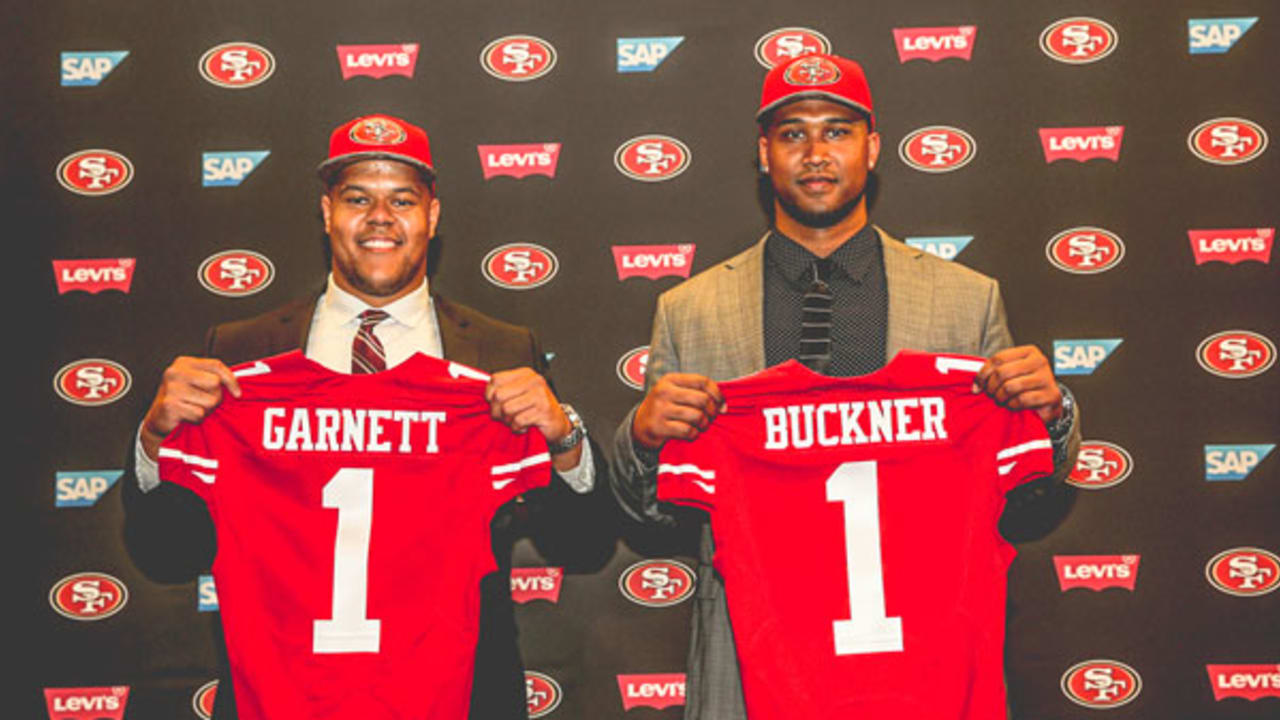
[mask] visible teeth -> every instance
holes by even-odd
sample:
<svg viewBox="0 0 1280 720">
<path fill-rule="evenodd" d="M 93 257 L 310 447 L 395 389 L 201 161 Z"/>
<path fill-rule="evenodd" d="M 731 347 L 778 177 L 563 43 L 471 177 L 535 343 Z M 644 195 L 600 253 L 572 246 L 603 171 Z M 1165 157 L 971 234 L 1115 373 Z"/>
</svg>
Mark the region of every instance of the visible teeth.
<svg viewBox="0 0 1280 720">
<path fill-rule="evenodd" d="M 395 246 L 395 242 L 390 240 L 373 239 L 373 240 L 362 241 L 361 246 L 370 249 L 389 249 Z"/>
</svg>

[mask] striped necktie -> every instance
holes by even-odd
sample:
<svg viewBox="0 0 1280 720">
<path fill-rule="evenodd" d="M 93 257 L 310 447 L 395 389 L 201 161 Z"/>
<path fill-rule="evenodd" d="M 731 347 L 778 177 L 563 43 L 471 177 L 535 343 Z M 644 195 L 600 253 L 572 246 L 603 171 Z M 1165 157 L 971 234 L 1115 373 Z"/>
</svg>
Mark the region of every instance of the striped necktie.
<svg viewBox="0 0 1280 720">
<path fill-rule="evenodd" d="M 359 314 L 360 326 L 353 340 L 351 358 L 351 373 L 356 374 L 372 373 L 381 371 L 386 369 L 385 352 L 381 343 L 373 333 L 374 326 L 388 318 L 389 314 L 382 310 L 370 309 Z"/>
<path fill-rule="evenodd" d="M 832 291 L 826 280 L 829 276 L 831 263 L 828 259 L 822 259 L 812 263 L 812 280 L 803 297 L 801 338 L 798 359 L 814 372 L 826 374 L 831 362 L 831 335 L 833 298 Z"/>
</svg>

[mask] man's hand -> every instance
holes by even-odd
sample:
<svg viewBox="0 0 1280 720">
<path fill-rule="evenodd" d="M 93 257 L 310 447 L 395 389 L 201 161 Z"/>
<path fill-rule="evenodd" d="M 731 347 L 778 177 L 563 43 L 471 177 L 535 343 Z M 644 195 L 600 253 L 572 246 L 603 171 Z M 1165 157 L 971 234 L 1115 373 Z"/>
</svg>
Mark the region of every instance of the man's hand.
<svg viewBox="0 0 1280 720">
<path fill-rule="evenodd" d="M 1001 405 L 1014 409 L 1030 409 L 1035 411 L 1046 425 L 1058 419 L 1063 414 L 1062 395 L 1054 377 L 1048 360 L 1038 348 L 1031 344 L 1007 349 L 996 353 L 987 360 L 979 371 L 975 380 L 974 391 L 982 391 L 989 395 Z"/>
<path fill-rule="evenodd" d="M 634 441 L 651 449 L 658 449 L 670 438 L 692 439 L 705 430 L 721 409 L 723 398 L 715 382 L 700 374 L 670 373 L 665 375 L 651 388 L 635 414 L 631 434 Z"/>
<path fill-rule="evenodd" d="M 240 397 L 241 391 L 237 379 L 223 363 L 217 359 L 180 356 L 164 371 L 159 389 L 142 423 L 141 438 L 144 452 L 153 460 L 157 459 L 159 447 L 164 438 L 182 422 L 199 423 L 222 401 L 224 387 L 235 397 Z"/>
<path fill-rule="evenodd" d="M 565 439 L 572 431 L 573 427 L 544 377 L 528 367 L 511 370 L 493 373 L 485 390 L 485 398 L 490 404 L 491 416 L 516 432 L 522 432 L 535 427 L 550 444 Z M 553 465 L 558 470 L 568 470 L 579 465 L 582 449 L 580 444 L 572 450 L 553 456 Z"/>
</svg>

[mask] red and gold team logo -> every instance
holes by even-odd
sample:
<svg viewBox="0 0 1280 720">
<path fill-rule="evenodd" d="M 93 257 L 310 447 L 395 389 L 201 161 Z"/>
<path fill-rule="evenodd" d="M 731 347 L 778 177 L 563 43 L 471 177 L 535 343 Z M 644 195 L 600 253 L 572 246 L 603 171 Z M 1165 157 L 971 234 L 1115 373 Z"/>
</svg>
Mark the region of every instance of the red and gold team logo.
<svg viewBox="0 0 1280 720">
<path fill-rule="evenodd" d="M 1141 691 L 1142 681 L 1136 670 L 1126 664 L 1113 660 L 1095 659 L 1078 663 L 1066 671 L 1061 679 L 1061 687 L 1064 694 L 1074 703 L 1091 709 L 1108 709 L 1124 705 L 1135 699 Z"/>
<path fill-rule="evenodd" d="M 130 183 L 134 175 L 134 169 L 130 160 L 123 155 L 114 151 L 102 149 L 87 149 L 70 154 L 61 160 L 56 169 L 57 180 L 67 190 L 77 194 L 88 196 L 99 196 L 113 193 L 122 189 Z"/>
<path fill-rule="evenodd" d="M 824 57 L 811 57 L 792 64 L 785 70 L 784 79 L 788 84 L 802 86 L 823 86 L 837 83 L 841 78 L 841 73 L 838 67 L 831 61 Z"/>
<path fill-rule="evenodd" d="M 482 262 L 482 271 L 486 279 L 497 286 L 514 290 L 525 290 L 535 288 L 546 284 L 557 274 L 559 265 L 557 258 L 550 250 L 542 246 L 530 243 L 512 243 L 495 248 L 486 255 Z"/>
<path fill-rule="evenodd" d="M 1114 27 L 1101 20 L 1085 17 L 1072 17 L 1059 20 L 1051 24 L 1042 31 L 1039 41 L 1042 51 L 1051 58 L 1060 62 L 1072 64 L 1083 64 L 1097 61 L 1111 54 L 1118 44 L 1118 35 Z"/>
<path fill-rule="evenodd" d="M 1113 443 L 1096 440 L 1082 441 L 1075 466 L 1067 478 L 1067 482 L 1077 487 L 1093 490 L 1109 488 L 1119 484 L 1129 477 L 1133 468 L 1133 459 L 1126 449 Z"/>
<path fill-rule="evenodd" d="M 559 683 L 549 675 L 537 671 L 525 670 L 526 696 L 528 716 L 531 720 L 546 716 L 555 710 L 560 704 L 563 698 L 563 692 Z"/>
<path fill-rule="evenodd" d="M 616 168 L 628 178 L 645 182 L 658 182 L 672 179 L 685 171 L 691 162 L 691 152 L 687 145 L 675 138 L 663 135 L 643 135 L 631 139 L 622 144 L 615 152 L 614 160 Z"/>
<path fill-rule="evenodd" d="M 652 607 L 666 607 L 676 605 L 692 597 L 696 584 L 696 576 L 692 569 L 679 561 L 667 559 L 642 560 L 627 568 L 619 577 L 618 585 L 621 593 L 628 599 L 637 604 Z"/>
<path fill-rule="evenodd" d="M 617 363 L 616 371 L 619 378 L 624 384 L 636 390 L 644 390 L 649 352 L 649 346 L 642 346 L 633 349 L 624 354 Z"/>
<path fill-rule="evenodd" d="M 1229 330 L 1216 333 L 1204 339 L 1197 348 L 1197 360 L 1204 370 L 1217 376 L 1233 379 L 1242 379 L 1256 376 L 1271 368 L 1276 361 L 1276 348 L 1273 342 L 1260 334 L 1245 330 Z"/>
<path fill-rule="evenodd" d="M 486 45 L 480 55 L 480 62 L 487 73 L 494 77 L 507 81 L 519 82 L 532 80 L 543 76 L 550 72 L 556 64 L 557 56 L 555 49 L 549 42 L 537 37 L 526 35 L 510 35 L 495 40 Z"/>
<path fill-rule="evenodd" d="M 198 269 L 198 278 L 202 286 L 210 292 L 227 297 L 241 297 L 254 294 L 266 288 L 274 278 L 275 272 L 274 265 L 266 256 L 253 251 L 236 249 L 219 252 L 206 259 Z"/>
<path fill-rule="evenodd" d="M 1221 552 L 1212 558 L 1206 565 L 1206 576 L 1211 585 L 1223 593 L 1244 597 L 1260 596 L 1273 592 L 1280 586 L 1280 558 L 1274 553 L 1263 549 L 1251 547 L 1240 547 Z"/>
<path fill-rule="evenodd" d="M 932 173 L 941 173 L 957 170 L 970 162 L 976 153 L 976 144 L 972 136 L 962 130 L 947 126 L 929 126 L 917 130 L 904 137 L 899 146 L 899 155 L 905 163 L 916 170 Z"/>
<path fill-rule="evenodd" d="M 1076 274 L 1095 274 L 1109 270 L 1119 264 L 1125 253 L 1125 246 L 1119 236 L 1103 228 L 1083 226 L 1063 231 L 1052 237 L 1046 246 L 1046 255 L 1051 264 L 1063 271 Z"/>
<path fill-rule="evenodd" d="M 213 84 L 224 88 L 237 89 L 255 86 L 267 80 L 274 72 L 276 65 L 273 55 L 264 47 L 249 42 L 230 42 L 218 45 L 205 52 L 200 59 L 198 67 L 203 78 Z"/>
<path fill-rule="evenodd" d="M 104 619 L 118 613 L 125 605 L 128 599 L 128 591 L 125 585 L 115 577 L 97 572 L 80 572 L 65 577 L 56 583 L 49 592 L 49 601 L 54 610 L 65 617 L 80 621 L 94 621 Z"/>
<path fill-rule="evenodd" d="M 215 679 L 206 683 L 196 690 L 192 698 L 192 707 L 194 712 L 203 720 L 211 720 L 213 714 L 215 699 L 219 681 Z"/>
<path fill-rule="evenodd" d="M 1192 153 L 1205 162 L 1221 165 L 1237 165 L 1249 162 L 1262 154 L 1268 144 L 1268 135 L 1261 126 L 1247 119 L 1231 117 L 1224 117 L 1206 121 L 1195 127 L 1188 136 L 1188 146 Z"/>
<path fill-rule="evenodd" d="M 758 62 L 766 68 L 771 68 L 799 57 L 819 53 L 828 55 L 831 51 L 831 43 L 823 34 L 809 28 L 797 27 L 784 27 L 766 33 L 756 43 L 754 53 Z"/>
<path fill-rule="evenodd" d="M 397 122 L 387 117 L 370 117 L 362 120 L 354 125 L 349 132 L 349 138 L 354 142 L 361 144 L 383 146 L 403 143 L 407 138 L 407 134 L 404 128 Z"/>
<path fill-rule="evenodd" d="M 100 406 L 114 402 L 127 394 L 131 386 L 131 375 L 125 367 L 113 361 L 99 358 L 91 358 L 76 361 L 63 366 L 55 376 L 53 386 L 58 395 L 68 402 L 84 406 Z"/>
</svg>

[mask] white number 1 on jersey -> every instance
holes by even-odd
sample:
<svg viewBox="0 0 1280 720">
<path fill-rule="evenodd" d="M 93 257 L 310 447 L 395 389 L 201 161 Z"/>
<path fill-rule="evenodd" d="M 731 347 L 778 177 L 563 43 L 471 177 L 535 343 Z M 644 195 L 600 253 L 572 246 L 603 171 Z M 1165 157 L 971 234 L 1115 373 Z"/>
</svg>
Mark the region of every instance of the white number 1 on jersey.
<svg viewBox="0 0 1280 720">
<path fill-rule="evenodd" d="M 836 655 L 903 652 L 902 618 L 886 616 L 878 501 L 877 467 L 874 461 L 842 463 L 826 481 L 826 500 L 843 504 L 847 580 L 851 618 L 833 621 Z"/>
<path fill-rule="evenodd" d="M 367 618 L 368 560 L 372 522 L 373 470 L 368 468 L 342 468 L 323 487 L 323 507 L 339 510 L 334 555 L 331 619 L 313 620 L 313 654 L 378 652 L 380 643 L 380 620 Z"/>
</svg>

